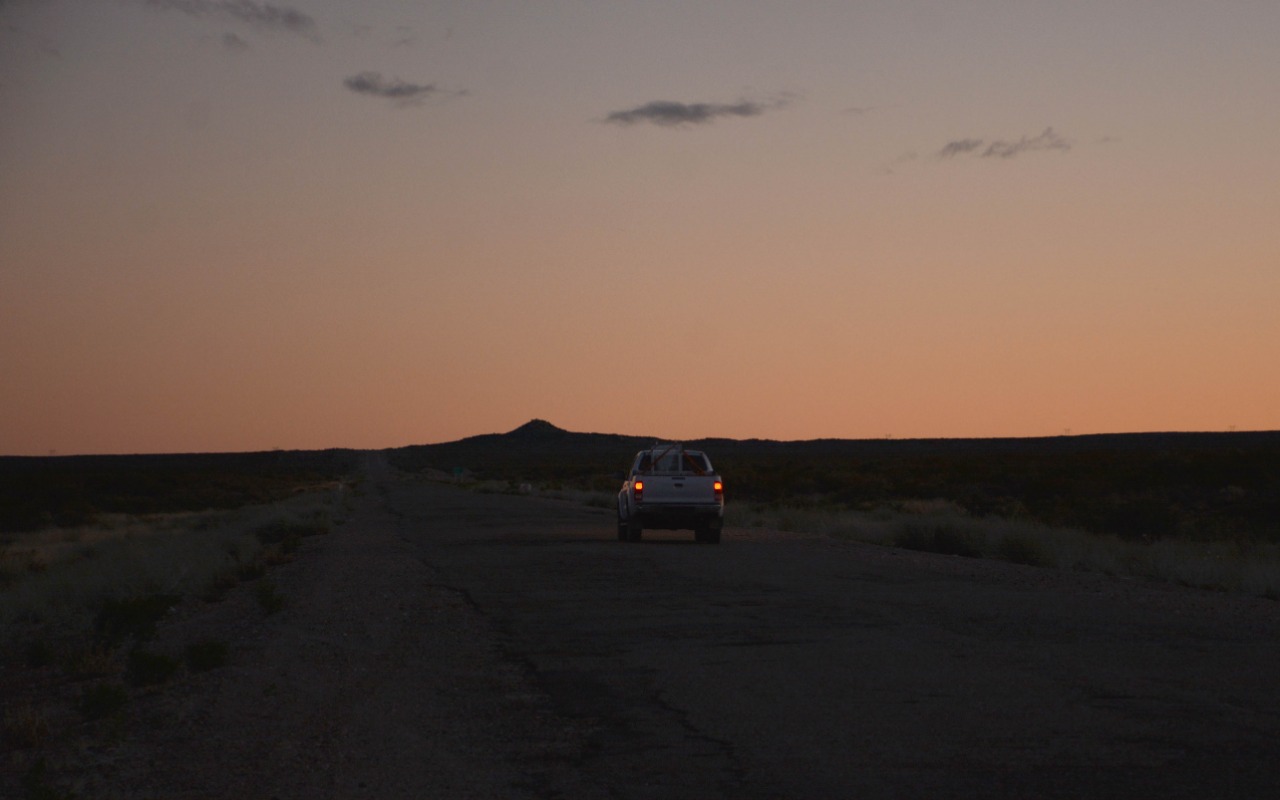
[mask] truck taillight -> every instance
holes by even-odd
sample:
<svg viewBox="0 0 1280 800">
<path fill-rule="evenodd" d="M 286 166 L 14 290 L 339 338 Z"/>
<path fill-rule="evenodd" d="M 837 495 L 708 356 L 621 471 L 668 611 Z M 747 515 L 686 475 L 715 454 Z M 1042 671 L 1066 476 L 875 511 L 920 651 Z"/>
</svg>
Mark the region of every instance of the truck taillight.
<svg viewBox="0 0 1280 800">
<path fill-rule="evenodd" d="M 642 498 L 644 487 L 644 482 L 640 480 L 636 480 L 633 485 L 633 490 L 634 498 L 638 503 Z"/>
<path fill-rule="evenodd" d="M 713 488 L 716 499 L 723 499 L 723 483 L 718 480 L 713 482 Z"/>
</svg>

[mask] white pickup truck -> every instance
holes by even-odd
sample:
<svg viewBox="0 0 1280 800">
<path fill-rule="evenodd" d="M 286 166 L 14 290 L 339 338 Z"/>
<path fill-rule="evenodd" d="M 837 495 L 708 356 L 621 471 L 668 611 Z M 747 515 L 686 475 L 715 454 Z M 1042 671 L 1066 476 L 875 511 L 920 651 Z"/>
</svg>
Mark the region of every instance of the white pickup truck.
<svg viewBox="0 0 1280 800">
<path fill-rule="evenodd" d="M 723 482 L 703 452 L 685 449 L 681 444 L 658 444 L 637 454 L 618 496 L 617 509 L 618 538 L 623 541 L 639 541 L 644 528 L 669 530 L 692 529 L 698 542 L 715 543 L 720 542 L 724 510 Z"/>
</svg>

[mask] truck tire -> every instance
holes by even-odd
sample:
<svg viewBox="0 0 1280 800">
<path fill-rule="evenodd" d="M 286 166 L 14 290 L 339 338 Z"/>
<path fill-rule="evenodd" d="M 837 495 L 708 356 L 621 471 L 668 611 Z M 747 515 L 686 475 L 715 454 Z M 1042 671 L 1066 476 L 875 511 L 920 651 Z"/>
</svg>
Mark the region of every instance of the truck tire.
<svg viewBox="0 0 1280 800">
<path fill-rule="evenodd" d="M 627 541 L 638 542 L 641 540 L 642 532 L 642 528 L 638 521 L 633 519 L 629 518 L 626 525 L 626 529 Z"/>
</svg>

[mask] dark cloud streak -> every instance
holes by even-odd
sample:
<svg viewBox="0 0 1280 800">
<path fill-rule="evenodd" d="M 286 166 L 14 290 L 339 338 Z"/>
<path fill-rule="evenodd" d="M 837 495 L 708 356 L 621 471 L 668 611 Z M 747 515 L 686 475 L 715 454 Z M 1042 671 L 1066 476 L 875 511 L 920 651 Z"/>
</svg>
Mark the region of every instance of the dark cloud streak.
<svg viewBox="0 0 1280 800">
<path fill-rule="evenodd" d="M 228 50 L 236 52 L 242 52 L 248 50 L 250 47 L 249 43 L 234 33 L 228 32 L 223 35 L 221 40 L 224 47 Z"/>
<path fill-rule="evenodd" d="M 1068 151 L 1071 147 L 1070 143 L 1054 132 L 1052 128 L 1046 128 L 1040 135 L 1030 138 L 1023 136 L 1016 142 L 995 141 L 981 154 L 985 158 L 995 157 L 1005 159 L 1013 158 L 1023 153 L 1050 150 Z"/>
<path fill-rule="evenodd" d="M 1049 127 L 1035 137 L 1022 136 L 1016 141 L 997 140 L 989 143 L 981 139 L 960 139 L 949 142 L 937 152 L 938 159 L 949 159 L 961 156 L 975 154 L 982 158 L 1011 159 L 1028 152 L 1058 151 L 1065 152 L 1071 149 L 1072 144 Z"/>
<path fill-rule="evenodd" d="M 938 156 L 941 158 L 951 158 L 960 155 L 969 154 L 980 148 L 983 144 L 983 140 L 977 139 L 962 139 L 949 142 L 939 151 Z"/>
<path fill-rule="evenodd" d="M 400 79 L 387 79 L 379 72 L 367 71 L 343 79 L 344 86 L 351 91 L 360 94 L 393 100 L 402 105 L 416 104 L 437 95 L 457 95 L 461 92 L 447 92 L 434 84 L 417 84 L 406 82 Z"/>
<path fill-rule="evenodd" d="M 275 30 L 307 36 L 314 36 L 317 27 L 315 21 L 310 15 L 291 7 L 253 0 L 146 0 L 146 5 L 151 8 L 177 11 L 196 17 L 227 17 L 265 30 Z"/>
<path fill-rule="evenodd" d="M 784 101 L 777 101 L 769 104 L 743 100 L 733 104 L 709 103 L 686 103 L 659 100 L 629 109 L 609 113 L 604 119 L 604 123 L 628 126 L 645 123 L 666 127 L 709 124 L 722 117 L 755 117 L 773 108 L 781 107 Z"/>
</svg>

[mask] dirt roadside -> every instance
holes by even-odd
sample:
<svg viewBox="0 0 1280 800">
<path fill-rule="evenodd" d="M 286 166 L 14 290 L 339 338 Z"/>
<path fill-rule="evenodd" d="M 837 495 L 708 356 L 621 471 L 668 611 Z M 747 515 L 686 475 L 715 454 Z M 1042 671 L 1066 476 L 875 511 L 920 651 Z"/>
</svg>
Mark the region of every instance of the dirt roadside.
<svg viewBox="0 0 1280 800">
<path fill-rule="evenodd" d="M 379 489 L 392 479 L 378 461 L 369 464 L 369 486 L 350 519 L 325 536 L 308 538 L 292 562 L 272 569 L 269 578 L 285 605 L 274 614 L 265 614 L 252 585 L 241 585 L 218 603 L 185 603 L 160 625 L 150 650 L 181 654 L 184 644 L 210 638 L 230 643 L 228 665 L 205 673 L 187 673 L 157 688 L 131 689 L 123 717 L 84 725 L 76 740 L 39 748 L 9 749 L 0 768 L 0 796 L 131 798 L 421 798 L 425 787 L 441 798 L 529 797 L 553 787 L 573 791 L 571 770 L 583 737 L 548 711 L 546 698 L 531 686 L 518 665 L 505 660 L 488 625 L 459 592 L 435 584 L 431 571 L 398 534 L 396 519 L 387 513 Z M 74 718 L 69 695 L 59 713 Z"/>
</svg>

